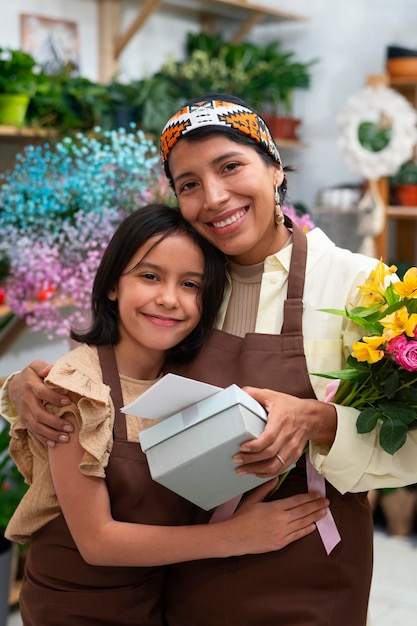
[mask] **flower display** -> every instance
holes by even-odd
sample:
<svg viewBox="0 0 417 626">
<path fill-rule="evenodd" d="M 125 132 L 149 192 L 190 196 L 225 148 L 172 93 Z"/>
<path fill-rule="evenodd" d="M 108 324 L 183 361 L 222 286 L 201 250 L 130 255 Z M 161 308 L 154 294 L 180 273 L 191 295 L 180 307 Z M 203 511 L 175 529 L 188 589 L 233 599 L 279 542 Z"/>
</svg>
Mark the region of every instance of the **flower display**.
<svg viewBox="0 0 417 626">
<path fill-rule="evenodd" d="M 138 207 L 153 201 L 170 201 L 171 192 L 162 173 L 157 147 L 139 131 L 103 131 L 98 128 L 92 133 L 67 137 L 54 145 L 28 146 L 13 170 L 3 175 L 4 182 L 0 189 L 0 229 L 2 236 L 0 247 L 0 260 L 7 269 L 4 290 L 4 302 L 16 315 L 23 316 L 32 330 L 45 332 L 50 339 L 56 336 L 69 337 L 70 327 L 85 328 L 93 280 L 104 249 L 120 221 Z"/>
<path fill-rule="evenodd" d="M 404 275 L 403 280 L 397 281 L 394 277 L 397 267 L 388 267 L 379 262 L 364 283 L 358 287 L 361 298 L 360 305 L 350 310 L 323 309 L 323 311 L 344 316 L 361 327 L 365 333 L 352 347 L 352 351 L 343 370 L 318 375 L 334 379 L 333 388 L 335 392 L 331 400 L 338 404 L 354 407 L 360 411 L 356 424 L 358 433 L 369 433 L 380 424 L 380 444 L 385 451 L 393 455 L 405 443 L 408 430 L 417 426 L 417 267 L 411 267 Z"/>
</svg>

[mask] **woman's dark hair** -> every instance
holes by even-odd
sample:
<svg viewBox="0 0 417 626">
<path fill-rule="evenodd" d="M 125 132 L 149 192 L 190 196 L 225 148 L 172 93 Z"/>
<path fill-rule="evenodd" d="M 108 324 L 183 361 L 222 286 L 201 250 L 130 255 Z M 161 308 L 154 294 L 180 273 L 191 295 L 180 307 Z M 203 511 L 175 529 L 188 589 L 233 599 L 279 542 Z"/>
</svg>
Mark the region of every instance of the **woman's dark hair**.
<svg viewBox="0 0 417 626">
<path fill-rule="evenodd" d="M 223 135 L 232 141 L 251 147 L 257 152 L 267 165 L 277 165 L 276 161 L 272 157 L 261 144 L 251 137 L 232 127 L 218 126 L 203 126 L 188 132 L 184 138 L 188 141 L 198 141 L 207 137 L 213 136 L 214 134 Z M 206 100 L 222 100 L 247 107 L 261 117 L 263 116 L 251 106 L 243 100 L 231 94 L 214 92 L 207 92 L 207 93 L 189 100 L 182 105 L 185 107 Z M 164 163 L 164 170 L 172 188 L 173 184 L 172 176 L 169 167 L 169 158 Z M 286 177 L 284 175 L 284 181 L 279 189 L 281 201 L 283 204 L 287 187 Z M 284 171 L 290 171 L 292 168 L 283 167 Z"/>
<path fill-rule="evenodd" d="M 174 234 L 184 234 L 200 248 L 203 254 L 205 263 L 204 277 L 200 292 L 200 301 L 201 319 L 195 330 L 177 346 L 168 351 L 169 361 L 176 361 L 190 357 L 198 350 L 213 327 L 218 310 L 223 298 L 226 279 L 226 257 L 198 233 L 182 216 L 179 209 L 160 204 L 153 204 L 139 209 L 124 219 L 113 235 L 103 255 L 94 280 L 91 301 L 92 324 L 86 332 L 71 331 L 71 338 L 79 342 L 95 345 L 117 344 L 120 338 L 119 327 L 118 302 L 109 299 L 108 294 L 116 285 L 134 255 L 150 238 L 160 235 L 160 240 L 155 243 L 153 247 L 157 246 L 162 240 Z"/>
</svg>

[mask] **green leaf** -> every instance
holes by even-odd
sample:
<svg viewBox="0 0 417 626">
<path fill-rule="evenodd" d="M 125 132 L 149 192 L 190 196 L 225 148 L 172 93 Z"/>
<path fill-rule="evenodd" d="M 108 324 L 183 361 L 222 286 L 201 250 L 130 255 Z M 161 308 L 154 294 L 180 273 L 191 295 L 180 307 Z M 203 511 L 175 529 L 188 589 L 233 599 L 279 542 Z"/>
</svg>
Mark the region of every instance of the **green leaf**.
<svg viewBox="0 0 417 626">
<path fill-rule="evenodd" d="M 364 318 L 372 316 L 376 314 L 380 313 L 381 305 L 381 303 L 379 303 L 372 307 L 355 307 L 351 309 L 349 313 L 351 316 L 358 317 L 364 317 Z"/>
<path fill-rule="evenodd" d="M 381 318 L 391 314 L 398 310 L 404 306 L 405 306 L 405 302 L 404 300 L 400 300 L 394 302 L 387 307 L 382 313 Z"/>
<path fill-rule="evenodd" d="M 395 420 L 387 420 L 382 423 L 380 434 L 380 443 L 382 448 L 387 452 L 392 455 L 402 447 L 406 441 L 407 431 L 407 427 L 403 422 L 393 419 Z"/>
<path fill-rule="evenodd" d="M 393 290 L 392 283 L 390 283 L 387 287 L 386 291 L 385 292 L 385 298 L 388 304 L 388 305 L 392 305 L 400 300 L 400 296 Z"/>
<path fill-rule="evenodd" d="M 358 371 L 357 369 L 353 369 L 347 368 L 348 369 L 339 370 L 323 373 L 310 372 L 310 375 L 326 378 L 332 379 L 349 380 L 353 382 L 365 382 L 369 374 L 368 372 Z"/>
<path fill-rule="evenodd" d="M 384 391 L 388 399 L 392 399 L 395 395 L 398 390 L 399 386 L 399 376 L 397 370 L 392 370 L 387 376 L 384 386 Z"/>
<path fill-rule="evenodd" d="M 416 298 L 412 298 L 410 299 L 406 299 L 405 298 L 404 303 L 406 306 L 409 314 L 416 313 L 417 313 L 417 300 Z"/>
<path fill-rule="evenodd" d="M 406 425 L 411 424 L 415 420 L 417 416 L 416 411 L 413 407 L 406 404 L 402 402 L 394 401 L 384 401 L 382 400 L 377 403 L 379 408 L 383 413 L 383 415 L 390 419 L 394 421 L 399 421 Z"/>
<path fill-rule="evenodd" d="M 410 405 L 417 405 L 417 388 L 413 387 L 408 387 L 408 388 L 400 390 L 398 394 L 397 395 L 398 399 L 403 402 Z"/>
<path fill-rule="evenodd" d="M 323 312 L 338 315 L 344 317 L 348 316 L 347 315 L 347 310 L 331 309 L 319 309 L 320 312 Z"/>
<path fill-rule="evenodd" d="M 377 409 L 373 407 L 368 407 L 361 411 L 358 417 L 356 422 L 357 432 L 360 434 L 371 432 L 377 425 L 378 419 L 382 419 L 382 413 Z"/>
<path fill-rule="evenodd" d="M 347 367 L 364 373 L 370 374 L 372 370 L 372 369 L 369 363 L 365 361 L 361 362 L 362 361 L 358 361 L 351 355 L 349 355 L 346 362 Z M 375 370 L 375 365 L 374 368 Z"/>
<path fill-rule="evenodd" d="M 357 307 L 351 311 L 347 309 L 343 310 L 333 309 L 319 309 L 319 311 L 341 316 L 350 320 L 366 331 L 370 335 L 380 335 L 382 331 L 382 328 L 378 321 L 381 316 L 381 314 L 376 307 L 372 309 L 370 314 L 368 309 L 364 307 Z M 370 317 L 372 319 L 366 319 Z"/>
</svg>

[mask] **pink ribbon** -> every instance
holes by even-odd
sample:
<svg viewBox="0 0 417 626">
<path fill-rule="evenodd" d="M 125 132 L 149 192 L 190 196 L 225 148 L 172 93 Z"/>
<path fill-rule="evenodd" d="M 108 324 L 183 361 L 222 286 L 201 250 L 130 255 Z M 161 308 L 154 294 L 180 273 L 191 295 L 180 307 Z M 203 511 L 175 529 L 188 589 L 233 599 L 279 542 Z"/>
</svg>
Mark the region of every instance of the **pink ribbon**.
<svg viewBox="0 0 417 626">
<path fill-rule="evenodd" d="M 340 381 L 339 379 L 335 379 L 326 385 L 326 397 L 324 401 L 328 403 L 330 403 L 333 399 L 339 386 Z"/>
<path fill-rule="evenodd" d="M 209 523 L 220 522 L 230 518 L 235 511 L 241 499 L 243 494 L 240 494 L 220 505 L 216 508 L 209 521 Z"/>
<path fill-rule="evenodd" d="M 325 517 L 315 523 L 327 554 L 329 555 L 337 544 L 342 540 L 338 530 L 330 509 L 328 507 Z M 315 491 L 323 497 L 326 497 L 325 479 L 316 469 L 312 464 L 310 460 L 308 450 L 305 454 L 308 491 Z"/>
<path fill-rule="evenodd" d="M 330 509 L 327 509 L 325 517 L 315 523 L 327 554 L 329 555 L 337 544 L 342 541 Z M 314 491 L 318 493 L 323 497 L 326 497 L 325 481 L 324 477 L 312 465 L 307 451 L 305 454 L 308 491 L 310 492 Z M 217 507 L 211 517 L 208 523 L 213 523 L 223 521 L 229 518 L 235 511 L 242 497 L 242 493 Z"/>
</svg>

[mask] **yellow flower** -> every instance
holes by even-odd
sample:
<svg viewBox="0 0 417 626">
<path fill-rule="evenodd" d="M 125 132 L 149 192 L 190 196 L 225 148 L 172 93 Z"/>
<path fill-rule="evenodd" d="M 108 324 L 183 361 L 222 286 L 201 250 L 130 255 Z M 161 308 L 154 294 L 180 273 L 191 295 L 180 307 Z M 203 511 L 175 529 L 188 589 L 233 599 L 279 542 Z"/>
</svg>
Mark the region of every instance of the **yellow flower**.
<svg viewBox="0 0 417 626">
<path fill-rule="evenodd" d="M 407 270 L 402 281 L 392 284 L 393 289 L 400 297 L 405 298 L 417 298 L 417 267 L 412 267 Z"/>
<path fill-rule="evenodd" d="M 368 337 L 364 336 L 361 341 L 355 342 L 352 347 L 353 349 L 351 356 L 361 363 L 365 361 L 371 364 L 380 361 L 384 356 L 384 350 L 377 350 L 385 341 L 383 337 Z"/>
<path fill-rule="evenodd" d="M 417 324 L 417 314 L 414 313 L 409 315 L 406 307 L 404 306 L 396 311 L 380 320 L 381 325 L 385 328 L 383 335 L 384 339 L 388 341 L 395 337 L 404 333 L 410 337 L 414 337 L 414 330 Z"/>
<path fill-rule="evenodd" d="M 397 267 L 393 265 L 388 267 L 380 260 L 375 267 L 370 273 L 368 277 L 363 284 L 358 287 L 359 293 L 363 295 L 361 305 L 371 307 L 375 304 L 384 302 L 385 300 L 386 280 L 387 276 L 390 276 L 396 272 Z"/>
</svg>

